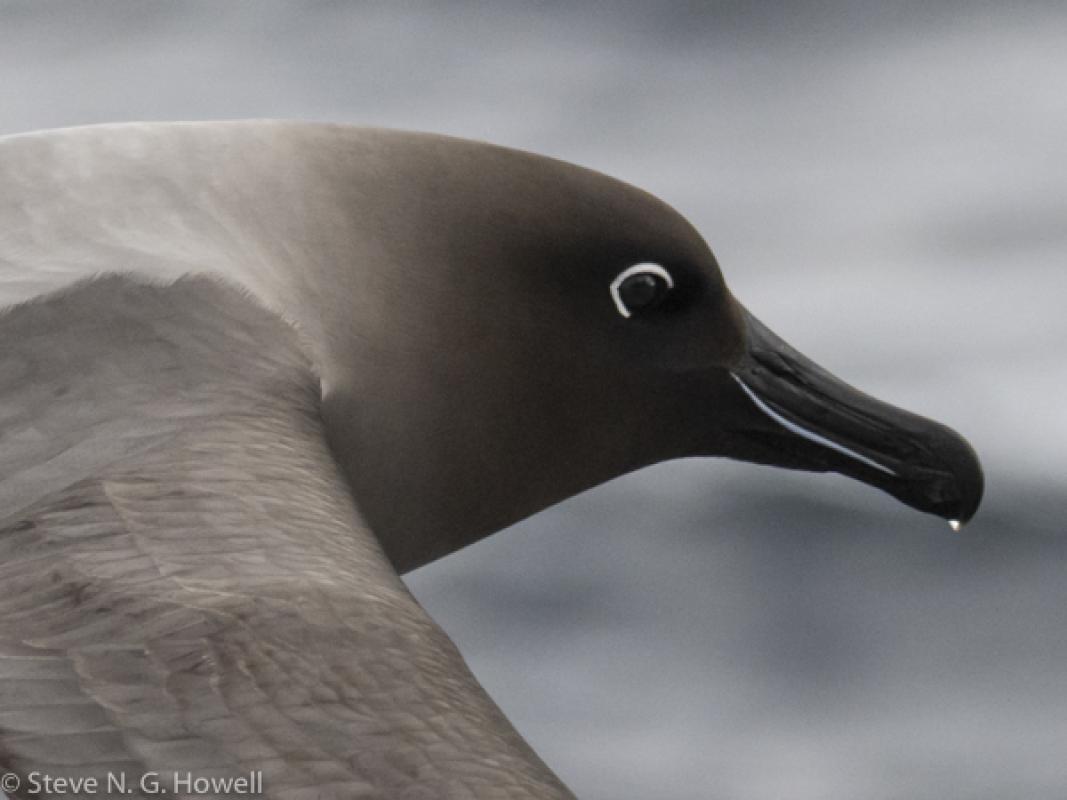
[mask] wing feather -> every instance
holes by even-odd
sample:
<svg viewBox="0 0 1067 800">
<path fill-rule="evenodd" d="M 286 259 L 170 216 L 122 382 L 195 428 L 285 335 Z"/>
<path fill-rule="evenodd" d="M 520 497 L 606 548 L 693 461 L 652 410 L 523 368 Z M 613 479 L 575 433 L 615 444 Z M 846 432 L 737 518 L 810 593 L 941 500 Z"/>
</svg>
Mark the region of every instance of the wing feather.
<svg viewBox="0 0 1067 800">
<path fill-rule="evenodd" d="M 0 764 L 25 777 L 34 771 L 60 777 L 125 776 L 133 798 L 143 775 L 235 776 L 261 770 L 264 795 L 274 798 L 565 798 L 570 796 L 479 687 L 450 641 L 408 593 L 361 518 L 330 454 L 319 414 L 319 383 L 291 328 L 241 294 L 207 278 L 187 279 L 165 288 L 111 276 L 11 309 L 0 317 L 0 375 L 19 377 L 0 386 Z"/>
</svg>

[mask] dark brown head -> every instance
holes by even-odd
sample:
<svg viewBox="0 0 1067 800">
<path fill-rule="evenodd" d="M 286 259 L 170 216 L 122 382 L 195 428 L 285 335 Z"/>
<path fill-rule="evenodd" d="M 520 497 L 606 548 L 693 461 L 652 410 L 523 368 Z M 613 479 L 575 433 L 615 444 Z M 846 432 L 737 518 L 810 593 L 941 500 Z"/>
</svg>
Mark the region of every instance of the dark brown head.
<svg viewBox="0 0 1067 800">
<path fill-rule="evenodd" d="M 470 142 L 435 137 L 377 133 L 344 177 L 341 200 L 353 213 L 355 262 L 344 265 L 350 290 L 361 297 L 357 314 L 342 294 L 333 307 L 346 332 L 334 336 L 335 374 L 329 382 L 325 406 L 336 445 L 362 509 L 401 570 L 425 563 L 579 491 L 650 463 L 686 456 L 723 456 L 798 469 L 839 472 L 883 489 L 913 507 L 962 522 L 974 515 L 982 493 L 982 473 L 973 451 L 960 436 L 944 426 L 878 402 L 839 381 L 777 338 L 734 299 L 707 244 L 681 216 L 651 195 L 597 173 L 546 158 Z"/>
</svg>

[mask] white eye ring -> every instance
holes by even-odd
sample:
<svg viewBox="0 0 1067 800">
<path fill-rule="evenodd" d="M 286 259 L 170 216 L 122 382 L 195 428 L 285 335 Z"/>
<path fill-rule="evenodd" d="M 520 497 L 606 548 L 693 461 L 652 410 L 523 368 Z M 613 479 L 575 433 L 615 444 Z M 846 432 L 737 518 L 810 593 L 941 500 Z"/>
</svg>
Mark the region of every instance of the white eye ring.
<svg viewBox="0 0 1067 800">
<path fill-rule="evenodd" d="M 631 317 L 631 312 L 621 298 L 619 291 L 623 282 L 632 276 L 638 274 L 651 274 L 662 278 L 670 289 L 674 289 L 674 282 L 672 277 L 666 269 L 655 263 L 647 262 L 633 265 L 622 271 L 610 284 L 610 293 L 618 312 L 625 318 Z"/>
</svg>

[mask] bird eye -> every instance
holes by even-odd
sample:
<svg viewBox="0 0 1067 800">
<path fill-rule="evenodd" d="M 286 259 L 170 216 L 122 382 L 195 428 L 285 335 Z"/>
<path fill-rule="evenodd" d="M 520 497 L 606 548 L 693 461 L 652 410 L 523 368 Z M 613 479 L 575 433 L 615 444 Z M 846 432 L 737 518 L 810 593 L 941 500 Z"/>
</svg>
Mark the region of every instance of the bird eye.
<svg viewBox="0 0 1067 800">
<path fill-rule="evenodd" d="M 660 265 L 652 263 L 640 263 L 627 268 L 614 279 L 610 286 L 611 295 L 618 311 L 626 319 L 637 313 L 641 313 L 657 306 L 674 286 L 674 282 L 670 274 Z"/>
</svg>

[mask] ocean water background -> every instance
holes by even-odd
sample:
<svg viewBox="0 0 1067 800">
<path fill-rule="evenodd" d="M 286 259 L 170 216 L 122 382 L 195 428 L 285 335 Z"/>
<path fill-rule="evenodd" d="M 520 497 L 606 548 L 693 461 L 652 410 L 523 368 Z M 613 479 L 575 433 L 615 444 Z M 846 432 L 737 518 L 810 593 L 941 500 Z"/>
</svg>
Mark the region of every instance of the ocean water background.
<svg viewBox="0 0 1067 800">
<path fill-rule="evenodd" d="M 485 686 L 550 765 L 585 800 L 833 800 L 1062 798 L 1067 791 L 1067 274 L 1067 8 L 1060 2 L 531 3 L 177 2 L 0 0 L 0 133 L 116 120 L 292 117 L 433 130 L 535 150 L 599 169 L 651 190 L 686 214 L 709 240 L 736 295 L 791 343 L 860 388 L 955 426 L 972 440 L 987 467 L 988 501 L 972 525 L 959 535 L 871 490 L 834 476 L 807 475 L 721 461 L 678 462 L 642 471 L 582 495 L 408 577 L 413 591 L 457 642 Z"/>
</svg>

